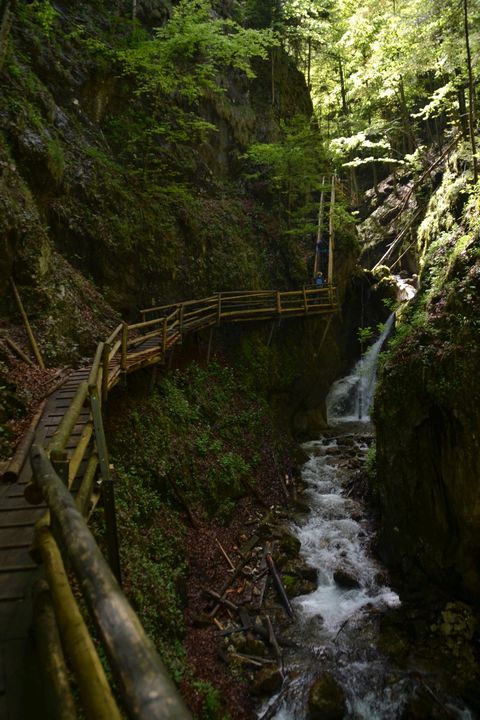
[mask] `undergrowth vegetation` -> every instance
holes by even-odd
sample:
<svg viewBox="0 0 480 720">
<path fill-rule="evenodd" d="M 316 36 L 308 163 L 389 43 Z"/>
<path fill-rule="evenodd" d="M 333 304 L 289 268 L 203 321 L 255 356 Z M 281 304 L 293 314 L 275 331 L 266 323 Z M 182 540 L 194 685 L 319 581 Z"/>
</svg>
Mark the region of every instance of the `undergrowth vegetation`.
<svg viewBox="0 0 480 720">
<path fill-rule="evenodd" d="M 213 363 L 205 370 L 193 362 L 186 370 L 177 370 L 164 376 L 149 394 L 142 393 L 135 403 L 120 400 L 111 417 L 111 456 L 117 477 L 116 498 L 124 586 L 147 631 L 154 640 L 164 661 L 176 680 L 189 672 L 182 643 L 184 630 L 183 611 L 188 570 L 185 541 L 187 523 L 208 521 L 228 525 L 241 498 L 256 492 L 257 481 L 272 477 L 272 455 L 282 464 L 291 450 L 289 440 L 276 428 L 269 406 L 248 388 L 230 368 Z M 213 690 L 207 688 L 205 704 L 206 719 Z M 97 518 L 97 533 L 102 536 L 101 524 Z M 121 415 L 121 424 L 114 419 Z"/>
</svg>

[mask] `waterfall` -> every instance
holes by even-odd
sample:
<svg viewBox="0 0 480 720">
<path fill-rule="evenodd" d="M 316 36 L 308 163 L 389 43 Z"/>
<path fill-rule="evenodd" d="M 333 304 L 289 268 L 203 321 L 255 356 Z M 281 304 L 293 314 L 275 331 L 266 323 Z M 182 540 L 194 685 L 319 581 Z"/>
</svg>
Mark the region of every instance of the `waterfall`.
<svg viewBox="0 0 480 720">
<path fill-rule="evenodd" d="M 395 316 L 393 312 L 386 322 L 383 331 L 376 341 L 365 353 L 355 366 L 351 374 L 336 381 L 332 386 L 326 399 L 328 425 L 336 425 L 347 422 L 368 422 L 370 418 L 369 413 L 374 398 L 376 376 L 379 354 L 392 327 Z"/>
</svg>

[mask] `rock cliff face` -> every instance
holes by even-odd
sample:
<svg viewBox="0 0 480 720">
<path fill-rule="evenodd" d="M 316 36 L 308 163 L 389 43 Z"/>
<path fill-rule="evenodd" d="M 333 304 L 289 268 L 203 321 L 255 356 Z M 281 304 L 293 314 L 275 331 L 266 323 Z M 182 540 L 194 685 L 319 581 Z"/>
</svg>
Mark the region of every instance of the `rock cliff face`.
<svg viewBox="0 0 480 720">
<path fill-rule="evenodd" d="M 377 429 L 377 475 L 373 490 L 381 516 L 379 551 L 384 560 L 395 570 L 402 585 L 411 590 L 422 590 L 438 584 L 454 596 L 478 601 L 480 597 L 479 535 L 480 531 L 480 455 L 478 451 L 480 428 L 480 371 L 478 310 L 480 306 L 480 253 L 478 247 L 478 196 L 467 201 L 465 178 L 452 167 L 444 175 L 443 184 L 432 198 L 427 217 L 420 229 L 421 283 L 418 296 L 401 318 L 382 371 L 375 403 L 375 422 Z"/>
<path fill-rule="evenodd" d="M 289 260 L 276 241 L 278 230 L 274 215 L 245 188 L 240 176 L 240 156 L 251 142 L 276 139 L 281 122 L 296 115 L 311 115 L 311 103 L 303 78 L 285 54 L 277 52 L 275 84 L 276 101 L 272 103 L 269 63 L 257 61 L 257 78 L 249 81 L 244 74 L 233 70 L 218 78 L 224 92 L 204 97 L 199 115 L 215 128 L 201 139 L 155 140 L 147 148 L 148 138 L 141 124 L 150 111 L 104 42 L 107 33 L 120 48 L 129 32 L 128 16 L 123 19 L 96 4 L 71 2 L 50 20 L 29 6 L 18 8 L 2 80 L 5 90 L 0 106 L 2 193 L 3 212 L 0 239 L 4 251 L 0 268 L 0 301 L 5 297 L 5 281 L 12 272 L 35 289 L 52 270 L 55 249 L 85 276 L 91 278 L 114 307 L 125 311 L 151 301 L 191 296 L 235 286 L 254 287 L 267 284 L 272 272 L 288 284 Z M 141 14 L 147 24 L 156 19 L 142 4 Z"/>
<path fill-rule="evenodd" d="M 245 178 L 242 155 L 252 142 L 275 142 L 282 134 L 282 124 L 296 117 L 311 115 L 312 107 L 304 79 L 283 50 L 276 48 L 267 60 L 253 60 L 254 79 L 235 69 L 223 70 L 218 77 L 222 93 L 205 93 L 196 112 L 215 128 L 199 137 L 169 139 L 144 133 L 150 107 L 137 93 L 133 78 L 125 74 L 112 48 L 127 46 L 132 27 L 127 15 L 97 4 L 71 1 L 58 8 L 48 4 L 50 16 L 36 4 L 18 6 L 2 76 L 4 92 L 0 105 L 0 178 L 1 186 L 0 249 L 0 312 L 4 326 L 18 321 L 8 283 L 10 274 L 15 277 L 46 361 L 51 365 L 77 361 L 91 352 L 95 341 L 105 336 L 106 327 L 118 322 L 117 312 L 130 320 L 140 306 L 199 297 L 221 289 L 300 286 L 309 279 L 308 263 L 313 253 L 312 237 L 292 238 L 283 232 L 272 192 Z M 286 323 L 273 334 L 273 352 L 266 348 L 270 327 L 247 333 L 257 351 L 254 365 L 250 362 L 252 347 L 245 341 L 246 367 L 254 371 L 263 352 L 267 387 L 292 417 L 299 432 L 312 433 L 323 425 L 322 401 L 330 383 L 347 366 L 356 349 L 345 340 L 358 320 L 359 312 L 348 313 L 326 325 L 325 321 Z M 351 222 L 338 227 L 335 272 L 341 301 L 360 307 L 360 292 L 369 282 L 356 275 L 357 246 Z M 139 15 L 145 33 L 166 17 L 168 2 L 139 3 Z M 185 112 L 181 104 L 166 111 Z M 229 3 L 222 3 L 221 12 L 227 12 Z"/>
</svg>

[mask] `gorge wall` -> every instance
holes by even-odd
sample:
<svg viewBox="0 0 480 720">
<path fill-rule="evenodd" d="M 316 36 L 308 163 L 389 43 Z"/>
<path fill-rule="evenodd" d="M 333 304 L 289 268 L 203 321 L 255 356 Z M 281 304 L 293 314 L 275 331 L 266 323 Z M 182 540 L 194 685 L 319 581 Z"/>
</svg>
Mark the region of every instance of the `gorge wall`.
<svg viewBox="0 0 480 720">
<path fill-rule="evenodd" d="M 455 597 L 477 601 L 480 597 L 480 570 L 478 552 L 478 535 L 480 528 L 480 509 L 478 436 L 480 431 L 479 332 L 480 255 L 478 242 L 479 224 L 478 193 L 469 191 L 467 175 L 462 171 L 462 150 L 444 172 L 442 185 L 431 198 L 427 214 L 419 231 L 418 252 L 421 269 L 419 293 L 399 318 L 396 334 L 391 342 L 380 374 L 374 414 L 377 431 L 377 474 L 373 489 L 380 511 L 379 552 L 405 589 L 417 591 L 439 586 Z"/>
<path fill-rule="evenodd" d="M 251 59 L 252 74 L 225 65 L 215 77 L 222 91 L 205 90 L 196 105 L 170 93 L 153 100 L 140 91 L 145 78 L 125 69 L 122 53 L 136 43 L 135 32 L 151 37 L 153 27 L 167 18 L 164 2 L 138 4 L 142 28 L 133 26 L 126 10 L 70 1 L 59 5 L 20 5 L 16 11 L 2 74 L 4 92 L 0 107 L 1 256 L 0 265 L 0 313 L 4 330 L 19 321 L 7 278 L 15 277 L 47 365 L 79 362 L 121 317 L 134 319 L 139 306 L 199 297 L 224 289 L 300 287 L 310 279 L 313 250 L 311 234 L 291 236 L 278 209 L 274 193 L 260 173 L 253 173 L 243 155 L 252 143 L 279 141 L 290 123 L 307 123 L 313 109 L 304 78 L 280 47 Z M 222 348 L 241 346 L 246 366 L 268 380 L 264 388 L 291 417 L 299 433 L 309 433 L 324 425 L 323 398 L 330 383 L 349 363 L 359 347 L 349 339 L 360 318 L 360 292 L 369 292 L 370 283 L 356 267 L 358 248 L 351 219 L 344 210 L 338 220 L 335 277 L 341 303 L 348 309 L 330 323 L 320 320 L 282 324 L 274 333 L 272 347 L 268 347 L 269 327 L 224 336 Z M 219 14 L 235 13 L 226 3 L 217 5 Z"/>
</svg>

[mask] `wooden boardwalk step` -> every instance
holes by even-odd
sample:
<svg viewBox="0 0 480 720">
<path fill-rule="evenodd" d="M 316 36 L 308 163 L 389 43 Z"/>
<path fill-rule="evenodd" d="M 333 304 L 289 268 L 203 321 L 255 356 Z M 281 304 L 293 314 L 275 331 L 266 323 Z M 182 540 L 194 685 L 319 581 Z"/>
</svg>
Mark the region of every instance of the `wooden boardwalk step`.
<svg viewBox="0 0 480 720">
<path fill-rule="evenodd" d="M 0 603 L 8 603 L 20 601 L 25 599 L 25 595 L 22 593 L 17 593 L 13 594 L 0 594 Z"/>
<path fill-rule="evenodd" d="M 23 565 L 4 566 L 0 567 L 0 574 L 8 573 L 27 572 L 37 569 L 39 567 L 35 564 L 27 564 Z"/>
<path fill-rule="evenodd" d="M 2 543 L 0 539 L 0 551 L 11 550 L 16 550 L 26 548 L 31 548 L 31 542 L 27 541 L 11 541 L 10 543 L 6 542 Z"/>
</svg>

